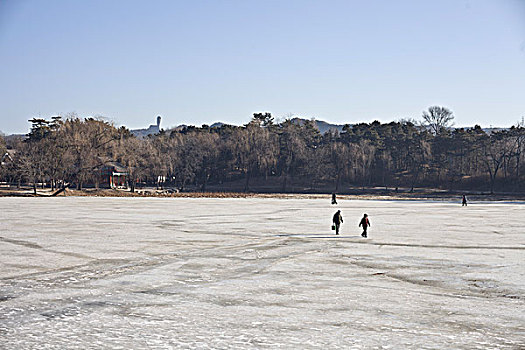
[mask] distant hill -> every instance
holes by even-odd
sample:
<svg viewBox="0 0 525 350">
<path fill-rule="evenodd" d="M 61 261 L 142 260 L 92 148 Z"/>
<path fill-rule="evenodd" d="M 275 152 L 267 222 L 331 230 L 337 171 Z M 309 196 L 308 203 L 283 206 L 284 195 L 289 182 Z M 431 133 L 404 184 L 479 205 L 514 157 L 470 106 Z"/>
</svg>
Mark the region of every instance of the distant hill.
<svg viewBox="0 0 525 350">
<path fill-rule="evenodd" d="M 334 124 L 329 123 L 324 121 L 316 120 L 314 120 L 314 122 L 321 134 L 323 134 L 329 131 L 333 131 L 337 130 L 340 134 L 343 130 L 344 125 Z"/>
<path fill-rule="evenodd" d="M 27 138 L 27 135 L 25 134 L 13 134 L 9 135 L 5 135 L 4 138 L 7 143 L 9 143 L 13 142 L 17 139 L 21 139 L 22 140 Z"/>
<path fill-rule="evenodd" d="M 340 133 L 342 132 L 344 125 L 334 124 L 319 120 L 313 120 L 315 126 L 321 134 L 323 134 L 330 130 L 334 131 L 336 130 Z M 227 123 L 219 122 L 215 122 L 208 127 L 212 128 L 220 128 L 227 125 L 232 125 Z M 296 123 L 297 124 L 302 125 L 309 119 L 297 118 L 291 119 L 292 123 Z M 175 127 L 168 129 L 167 131 L 173 130 L 178 131 L 182 130 L 189 125 L 182 124 Z M 148 129 L 140 129 L 143 130 L 150 130 Z M 133 129 L 132 132 L 136 132 Z"/>
<path fill-rule="evenodd" d="M 319 131 L 322 135 L 329 131 L 337 131 L 340 133 L 342 132 L 344 125 L 332 124 L 324 121 L 318 120 L 312 120 L 315 126 Z M 295 118 L 291 119 L 292 123 L 295 123 L 300 125 L 304 125 L 304 124 L 307 120 L 308 119 L 298 118 Z"/>
<path fill-rule="evenodd" d="M 314 120 L 316 119 L 310 121 L 312 121 L 321 134 L 324 134 L 329 131 L 336 131 L 340 133 L 343 131 L 345 124 L 334 124 L 321 120 Z M 134 129 L 130 132 L 137 137 L 142 138 L 152 134 L 156 134 L 160 132 L 160 126 L 161 118 L 159 115 L 157 118 L 157 124 L 151 124 L 148 128 L 140 129 Z M 305 122 L 310 120 L 310 119 L 296 117 L 291 119 L 292 123 L 295 123 L 303 126 Z M 168 129 L 165 131 L 180 131 L 189 126 L 185 124 L 181 124 L 179 125 Z M 483 128 L 484 131 L 489 134 L 498 131 L 506 129 L 507 128 L 503 128 L 492 127 L 490 128 Z M 211 128 L 220 128 L 226 125 L 232 125 L 218 121 L 208 126 Z M 465 127 L 463 128 L 467 129 L 470 127 Z M 354 124 L 348 124 L 351 126 Z"/>
</svg>

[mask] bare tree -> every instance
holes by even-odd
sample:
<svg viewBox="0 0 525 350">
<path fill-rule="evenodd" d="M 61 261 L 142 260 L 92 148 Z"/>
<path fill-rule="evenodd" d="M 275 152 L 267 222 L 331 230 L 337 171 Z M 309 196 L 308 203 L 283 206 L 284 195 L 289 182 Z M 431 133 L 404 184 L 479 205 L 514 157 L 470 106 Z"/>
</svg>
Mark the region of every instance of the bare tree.
<svg viewBox="0 0 525 350">
<path fill-rule="evenodd" d="M 326 174 L 329 181 L 334 181 L 334 190 L 332 191 L 338 192 L 340 188 L 342 178 L 343 178 L 348 168 L 348 163 L 350 159 L 350 151 L 347 143 L 342 142 L 337 131 L 328 131 L 323 137 L 323 141 L 320 148 L 320 153 L 321 153 L 324 166 L 324 173 Z"/>
<path fill-rule="evenodd" d="M 368 140 L 365 140 L 356 147 L 354 146 L 355 150 L 354 153 L 357 156 L 355 164 L 356 168 L 360 169 L 362 182 L 360 187 L 364 188 L 365 186 L 370 184 L 370 178 L 371 166 L 374 160 L 376 149 L 374 145 Z"/>
<path fill-rule="evenodd" d="M 448 127 L 452 126 L 453 120 L 454 119 L 453 112 L 448 109 L 444 107 L 436 106 L 432 106 L 428 108 L 428 112 L 424 111 L 422 115 L 425 124 L 435 136 L 443 132 Z"/>
<path fill-rule="evenodd" d="M 279 131 L 280 156 L 281 174 L 283 178 L 282 187 L 282 191 L 286 192 L 289 178 L 298 172 L 299 168 L 307 161 L 307 151 L 306 140 L 302 134 L 302 127 L 299 125 L 294 123 L 289 119 L 288 119 L 281 123 L 281 128 Z"/>
<path fill-rule="evenodd" d="M 233 156 L 234 168 L 241 171 L 244 174 L 245 180 L 244 192 L 248 191 L 251 177 L 258 172 L 266 172 L 275 162 L 275 156 L 277 151 L 276 142 L 271 142 L 272 136 L 267 128 L 261 126 L 261 121 L 256 118 L 242 128 L 236 128 L 233 132 L 230 139 L 230 148 Z"/>
<path fill-rule="evenodd" d="M 506 136 L 507 132 L 505 131 L 500 131 L 485 136 L 482 140 L 482 146 L 484 157 L 483 161 L 484 161 L 487 173 L 488 171 L 490 182 L 490 193 L 493 194 L 494 190 L 495 182 L 498 172 L 501 168 L 505 159 L 511 151 L 513 145 Z"/>
<path fill-rule="evenodd" d="M 525 151 L 525 124 L 522 120 L 517 126 L 512 126 L 509 132 L 514 144 L 512 156 L 515 158 L 515 174 L 516 180 L 519 180 L 521 173 L 520 169 L 521 165 L 521 159 Z"/>
<path fill-rule="evenodd" d="M 70 173 L 77 182 L 77 189 L 82 189 L 82 184 L 94 176 L 94 170 L 104 164 L 104 157 L 110 153 L 111 143 L 118 138 L 117 128 L 107 122 L 93 118 L 81 119 L 72 114 L 63 124 L 59 131 L 59 136 L 62 140 L 67 150 L 68 155 L 64 158 L 70 161 L 69 166 Z"/>
<path fill-rule="evenodd" d="M 43 145 L 45 140 L 33 140 L 27 139 L 21 145 L 18 150 L 16 158 L 21 171 L 21 175 L 32 185 L 34 195 L 36 195 L 37 186 L 38 182 L 42 183 L 44 177 L 47 158 L 46 149 Z"/>
<path fill-rule="evenodd" d="M 4 135 L 1 131 L 0 133 L 0 156 L 3 157 L 4 157 L 7 152 L 7 148 L 6 143 L 4 137 Z M 1 161 L 1 157 L 0 159 Z"/>
<path fill-rule="evenodd" d="M 200 164 L 198 175 L 197 177 L 200 178 L 201 184 L 201 191 L 206 191 L 208 182 L 210 179 L 214 170 L 217 166 L 219 156 L 222 150 L 222 147 L 220 143 L 220 138 L 218 134 L 214 133 L 206 133 L 204 132 L 199 135 L 200 142 L 199 143 L 201 151 Z"/>
<path fill-rule="evenodd" d="M 148 166 L 147 162 L 148 158 L 148 146 L 146 142 L 130 135 L 128 131 L 121 128 L 119 131 L 120 137 L 117 145 L 119 153 L 118 157 L 116 159 L 128 168 L 128 180 L 130 191 L 135 193 L 135 187 L 137 182 L 145 173 Z"/>
</svg>

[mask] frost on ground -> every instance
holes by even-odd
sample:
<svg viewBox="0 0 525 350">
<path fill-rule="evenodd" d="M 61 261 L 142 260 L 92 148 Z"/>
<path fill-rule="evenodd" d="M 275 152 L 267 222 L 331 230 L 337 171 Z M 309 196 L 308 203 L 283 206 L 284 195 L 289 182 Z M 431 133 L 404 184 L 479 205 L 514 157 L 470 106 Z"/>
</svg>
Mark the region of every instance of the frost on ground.
<svg viewBox="0 0 525 350">
<path fill-rule="evenodd" d="M 436 349 L 517 349 L 525 347 L 525 206 L 521 203 L 473 203 L 465 208 L 456 203 L 421 201 L 365 201 L 341 200 L 337 207 L 329 205 L 330 199 L 301 199 L 77 198 L 0 198 L 0 342 L 2 349 L 87 349 L 251 348 Z M 332 214 L 341 208 L 344 220 L 340 237 L 330 230 Z M 358 223 L 364 212 L 369 214 L 371 225 L 368 239 L 361 238 Z"/>
</svg>

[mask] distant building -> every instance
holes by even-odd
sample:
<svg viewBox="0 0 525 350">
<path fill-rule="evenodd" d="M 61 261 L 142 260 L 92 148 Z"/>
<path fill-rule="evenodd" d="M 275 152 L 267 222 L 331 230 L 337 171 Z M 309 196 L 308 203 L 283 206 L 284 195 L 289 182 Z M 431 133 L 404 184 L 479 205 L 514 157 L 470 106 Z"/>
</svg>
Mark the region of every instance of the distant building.
<svg viewBox="0 0 525 350">
<path fill-rule="evenodd" d="M 128 168 L 117 162 L 106 162 L 99 170 L 99 187 L 111 188 L 126 187 L 129 173 Z"/>
<path fill-rule="evenodd" d="M 156 123 L 156 125 L 151 125 L 146 129 L 137 129 L 131 130 L 131 133 L 135 136 L 140 138 L 145 137 L 151 134 L 156 134 L 160 132 L 160 130 L 161 116 L 157 116 Z"/>
</svg>

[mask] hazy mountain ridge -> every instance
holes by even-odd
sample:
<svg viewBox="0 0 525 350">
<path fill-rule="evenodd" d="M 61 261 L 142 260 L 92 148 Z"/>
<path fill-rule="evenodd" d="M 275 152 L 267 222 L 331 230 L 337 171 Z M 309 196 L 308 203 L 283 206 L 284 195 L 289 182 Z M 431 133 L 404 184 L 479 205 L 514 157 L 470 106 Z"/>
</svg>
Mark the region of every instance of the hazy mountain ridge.
<svg viewBox="0 0 525 350">
<path fill-rule="evenodd" d="M 344 125 L 338 124 L 334 124 L 320 120 L 311 120 L 314 122 L 314 126 L 318 129 L 321 134 L 323 134 L 330 130 L 335 131 L 336 129 L 339 133 L 342 132 Z M 303 125 L 307 121 L 309 121 L 309 119 L 295 117 L 291 119 L 292 123 Z M 220 128 L 224 126 L 231 125 L 235 124 L 230 124 L 218 121 L 208 126 L 211 128 Z M 168 130 L 174 130 L 178 131 L 183 129 L 189 125 L 183 124 L 167 129 Z M 202 125 L 207 125 L 206 123 Z M 144 128 L 140 130 L 145 130 Z M 132 129 L 132 134 L 134 131 Z"/>
<path fill-rule="evenodd" d="M 342 132 L 344 127 L 347 124 L 335 124 L 321 120 L 301 118 L 296 117 L 291 119 L 292 122 L 302 125 L 307 121 L 313 121 L 315 127 L 323 134 L 330 130 L 335 131 Z M 130 132 L 135 136 L 141 138 L 159 133 L 162 129 L 160 127 L 160 121 L 158 125 L 152 124 L 148 128 L 134 129 L 130 129 Z M 503 127 L 490 127 L 481 129 L 487 133 L 490 133 L 508 129 Z M 179 131 L 192 125 L 181 124 L 176 126 L 165 129 L 167 131 Z M 236 125 L 217 121 L 208 126 L 211 128 L 219 128 L 228 125 Z M 20 137 L 25 138 L 26 134 L 8 134 L 3 136 L 6 140 L 10 140 L 16 137 Z M 469 129 L 474 126 L 470 126 L 466 127 L 452 127 L 452 129 L 462 129 L 460 128 Z M 352 126 L 359 123 L 348 123 L 348 125 Z M 208 124 L 202 124 L 201 127 Z"/>
</svg>

